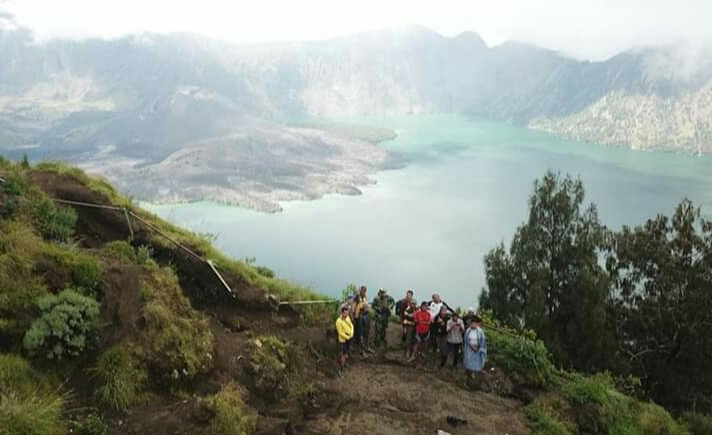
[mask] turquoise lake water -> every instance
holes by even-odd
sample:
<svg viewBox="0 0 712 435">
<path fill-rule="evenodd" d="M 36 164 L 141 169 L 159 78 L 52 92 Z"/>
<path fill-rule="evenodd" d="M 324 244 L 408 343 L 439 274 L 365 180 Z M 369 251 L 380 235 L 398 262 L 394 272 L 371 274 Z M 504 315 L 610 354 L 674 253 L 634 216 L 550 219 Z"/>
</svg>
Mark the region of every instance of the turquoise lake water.
<svg viewBox="0 0 712 435">
<path fill-rule="evenodd" d="M 641 224 L 658 213 L 670 214 L 685 196 L 701 206 L 705 214 L 712 212 L 712 157 L 658 152 L 643 152 L 563 140 L 542 132 L 456 115 L 429 115 L 425 116 L 365 117 L 348 121 L 391 127 L 398 133 L 398 139 L 380 144 L 402 156 L 407 162 L 406 168 L 375 173 L 376 185 L 363 188 L 363 195 L 355 197 L 332 195 L 316 201 L 285 202 L 282 214 L 268 214 L 206 202 L 146 207 L 166 219 L 199 232 L 217 235 L 217 246 L 235 258 L 256 257 L 258 263 L 272 267 L 279 275 L 335 297 L 350 282 L 372 288 L 387 287 L 396 298 L 412 287 L 420 300 L 437 290 L 452 305 L 473 306 L 485 282 L 482 259 L 488 250 L 502 241 L 509 242 L 517 226 L 527 218 L 527 200 L 535 181 L 549 169 L 582 177 L 587 193 L 587 201 L 596 203 L 602 222 L 612 228 Z"/>
</svg>

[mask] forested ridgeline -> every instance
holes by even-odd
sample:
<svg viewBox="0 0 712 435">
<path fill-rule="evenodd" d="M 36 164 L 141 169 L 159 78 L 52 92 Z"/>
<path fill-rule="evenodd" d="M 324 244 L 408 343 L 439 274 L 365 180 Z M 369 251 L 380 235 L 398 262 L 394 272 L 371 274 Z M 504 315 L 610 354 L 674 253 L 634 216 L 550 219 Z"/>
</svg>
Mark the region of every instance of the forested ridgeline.
<svg viewBox="0 0 712 435">
<path fill-rule="evenodd" d="M 582 180 L 549 172 L 535 184 L 529 200 L 529 217 L 517 229 L 509 245 L 500 244 L 485 256 L 487 287 L 480 297 L 480 307 L 491 309 L 496 318 L 517 329 L 531 329 L 545 342 L 557 364 L 586 372 L 607 371 L 626 385 L 631 394 L 646 397 L 676 412 L 709 412 L 712 406 L 712 224 L 690 200 L 683 199 L 672 216 L 658 215 L 639 226 L 610 230 L 600 221 L 595 204 L 586 205 Z"/>
</svg>

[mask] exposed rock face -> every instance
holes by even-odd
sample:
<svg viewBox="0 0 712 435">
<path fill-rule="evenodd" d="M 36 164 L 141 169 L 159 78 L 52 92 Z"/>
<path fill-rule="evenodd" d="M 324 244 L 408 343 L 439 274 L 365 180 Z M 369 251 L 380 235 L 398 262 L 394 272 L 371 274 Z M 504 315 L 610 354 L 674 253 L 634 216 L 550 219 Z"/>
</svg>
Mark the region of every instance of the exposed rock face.
<svg viewBox="0 0 712 435">
<path fill-rule="evenodd" d="M 630 94 L 623 92 L 611 92 L 581 112 L 561 118 L 534 120 L 532 127 L 545 130 L 577 139 L 608 144 L 648 150 L 654 149 L 675 150 L 699 154 L 712 152 L 712 81 L 697 91 L 690 91 L 678 96 L 662 96 L 654 94 Z"/>
</svg>

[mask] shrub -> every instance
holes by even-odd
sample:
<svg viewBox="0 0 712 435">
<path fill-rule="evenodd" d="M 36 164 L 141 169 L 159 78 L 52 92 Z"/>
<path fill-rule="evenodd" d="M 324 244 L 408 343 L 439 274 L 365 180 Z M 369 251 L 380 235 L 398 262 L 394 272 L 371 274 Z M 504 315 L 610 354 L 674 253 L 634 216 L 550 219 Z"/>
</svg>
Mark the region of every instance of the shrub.
<svg viewBox="0 0 712 435">
<path fill-rule="evenodd" d="M 137 258 L 136 253 L 132 245 L 126 241 L 122 240 L 117 240 L 105 244 L 103 248 L 105 253 L 111 258 L 112 258 L 126 264 L 132 264 L 137 262 Z"/>
<path fill-rule="evenodd" d="M 56 388 L 41 374 L 33 369 L 27 361 L 17 356 L 0 354 L 0 418 L 0 433 L 4 434 L 31 435 L 65 435 L 65 431 L 62 419 L 62 409 L 66 398 L 56 392 Z"/>
<path fill-rule="evenodd" d="M 10 354 L 0 354 L 0 385 L 3 387 L 1 391 L 12 390 L 16 393 L 22 395 L 27 395 L 37 390 L 44 392 L 53 390 L 52 386 L 48 379 L 39 372 L 32 368 L 28 361 L 19 356 Z"/>
<path fill-rule="evenodd" d="M 153 252 L 150 247 L 145 245 L 140 245 L 136 250 L 136 262 L 140 265 L 153 266 L 157 265 L 153 259 Z"/>
<path fill-rule="evenodd" d="M 103 264 L 97 259 L 87 255 L 75 255 L 72 265 L 72 280 L 75 286 L 91 292 L 96 289 L 103 279 Z"/>
<path fill-rule="evenodd" d="M 687 435 L 685 429 L 676 422 L 667 411 L 655 404 L 640 402 L 615 390 L 613 378 L 607 373 L 592 376 L 572 375 L 571 379 L 562 388 L 563 395 L 570 402 L 580 433 L 598 433 L 610 435 Z"/>
<path fill-rule="evenodd" d="M 151 279 L 142 283 L 141 295 L 146 301 L 142 309 L 142 316 L 146 323 L 140 338 L 142 351 L 140 356 L 147 364 L 151 377 L 164 384 L 173 385 L 184 383 L 207 371 L 212 366 L 213 352 L 213 339 L 207 319 L 203 314 L 194 310 L 180 287 L 176 275 L 168 268 L 162 268 L 153 272 Z"/>
<path fill-rule="evenodd" d="M 254 266 L 255 270 L 261 275 L 267 278 L 275 278 L 275 272 L 271 269 L 269 267 L 265 266 L 257 265 L 259 266 Z"/>
<path fill-rule="evenodd" d="M 555 378 L 557 371 L 550 359 L 547 348 L 542 341 L 522 336 L 517 336 L 485 328 L 488 340 L 489 355 L 493 364 L 519 380 L 523 384 L 540 387 L 550 384 Z"/>
<path fill-rule="evenodd" d="M 73 422 L 71 433 L 75 433 L 79 435 L 109 435 L 109 429 L 101 416 L 95 413 L 90 413 L 78 420 Z"/>
<path fill-rule="evenodd" d="M 16 214 L 20 207 L 20 200 L 24 190 L 23 182 L 15 175 L 9 175 L 4 183 L 0 184 L 0 217 L 7 219 Z"/>
<path fill-rule="evenodd" d="M 240 391 L 234 384 L 231 383 L 226 385 L 215 395 L 209 399 L 209 404 L 215 413 L 208 430 L 209 435 L 252 435 L 255 431 L 257 418 L 256 414 L 249 406 L 245 404 Z"/>
<path fill-rule="evenodd" d="M 32 272 L 32 263 L 18 252 L 4 254 L 0 251 L 0 336 L 5 337 L 0 341 L 5 345 L 20 341 L 24 332 L 34 319 L 34 306 L 37 299 L 47 294 L 47 290 L 43 283 L 41 278 L 34 276 Z"/>
<path fill-rule="evenodd" d="M 129 352 L 118 346 L 114 346 L 103 353 L 99 359 L 95 368 L 91 370 L 93 377 L 97 380 L 99 385 L 95 392 L 95 396 L 100 403 L 116 410 L 125 410 L 138 401 L 141 388 L 146 379 L 145 373 L 137 367 L 135 362 Z"/>
<path fill-rule="evenodd" d="M 43 280 L 34 273 L 33 259 L 46 243 L 32 231 L 31 227 L 24 223 L 12 220 L 0 221 L 0 334 L 3 338 L 0 342 L 6 345 L 21 339 L 25 331 L 35 316 L 35 301 L 47 293 Z"/>
<path fill-rule="evenodd" d="M 591 403 L 609 407 L 612 405 L 612 397 L 611 392 L 614 388 L 613 380 L 609 374 L 605 373 L 590 377 L 579 375 L 574 375 L 572 379 L 563 387 L 563 391 L 566 398 L 572 403 L 581 405 Z"/>
<path fill-rule="evenodd" d="M 32 323 L 24 338 L 24 347 L 32 354 L 44 357 L 48 359 L 60 359 L 79 355 L 91 342 L 95 335 L 99 321 L 99 304 L 93 299 L 82 295 L 68 288 L 57 295 L 47 295 L 39 299 L 37 304 L 41 313 L 40 317 Z"/>
<path fill-rule="evenodd" d="M 12 163 L 7 159 L 4 156 L 0 155 L 0 169 L 6 170 L 11 168 L 12 167 Z"/>
<path fill-rule="evenodd" d="M 77 213 L 71 208 L 56 205 L 54 202 L 43 194 L 37 193 L 31 197 L 31 213 L 35 226 L 45 238 L 63 242 L 70 240 L 73 235 L 75 225 L 78 219 Z"/>
<path fill-rule="evenodd" d="M 53 288 L 60 288 L 73 287 L 84 290 L 88 294 L 92 293 L 103 280 L 103 265 L 100 260 L 71 246 L 59 246 L 51 244 L 45 244 L 36 259 L 38 273 L 44 275 L 48 281 L 53 283 Z"/>
<path fill-rule="evenodd" d="M 23 170 L 27 170 L 31 169 L 31 165 L 28 158 L 27 154 L 23 154 L 23 157 L 20 162 L 19 165 Z"/>
<path fill-rule="evenodd" d="M 558 415 L 553 409 L 538 402 L 526 406 L 523 410 L 533 434 L 534 435 L 572 435 L 567 426 L 563 423 Z"/>
<path fill-rule="evenodd" d="M 278 391 L 282 389 L 287 378 L 288 360 L 288 355 L 289 345 L 274 336 L 263 336 L 256 339 L 250 343 L 250 348 L 249 371 L 253 375 L 252 379 L 255 389 L 261 394 L 273 397 Z"/>
<path fill-rule="evenodd" d="M 5 428 L 7 434 L 20 435 L 64 435 L 63 423 L 61 418 L 62 414 L 63 399 L 56 394 L 51 393 L 43 394 L 33 394 L 22 396 L 12 391 L 3 391 L 0 395 L 0 428 Z"/>
<path fill-rule="evenodd" d="M 712 414 L 702 414 L 694 412 L 687 412 L 682 415 L 682 420 L 689 431 L 691 435 L 707 435 L 712 434 Z"/>
<path fill-rule="evenodd" d="M 633 416 L 636 416 L 635 421 L 637 429 L 634 433 L 642 435 L 688 435 L 689 433 L 685 427 L 674 420 L 672 416 L 663 408 L 658 405 L 650 403 L 644 403 L 636 402 L 639 406 L 633 406 L 631 410 Z M 615 434 L 612 431 L 608 433 Z"/>
</svg>

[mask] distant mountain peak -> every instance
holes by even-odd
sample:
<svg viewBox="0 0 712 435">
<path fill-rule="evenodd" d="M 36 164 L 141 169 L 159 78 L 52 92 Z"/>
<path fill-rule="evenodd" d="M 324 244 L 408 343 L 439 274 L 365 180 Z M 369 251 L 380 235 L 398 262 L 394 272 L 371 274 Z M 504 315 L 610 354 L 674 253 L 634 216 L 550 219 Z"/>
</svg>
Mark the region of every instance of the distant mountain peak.
<svg viewBox="0 0 712 435">
<path fill-rule="evenodd" d="M 466 31 L 460 33 L 454 37 L 454 40 L 463 43 L 474 46 L 478 45 L 485 49 L 489 47 L 479 33 L 472 31 Z"/>
</svg>

